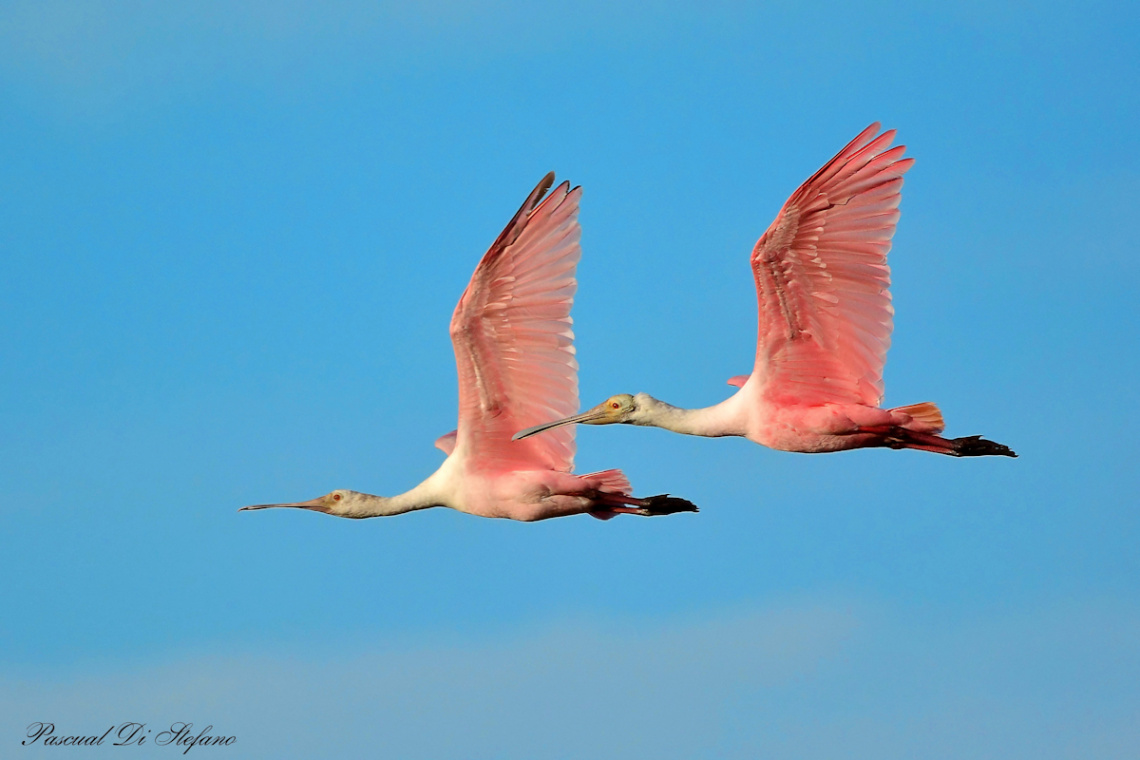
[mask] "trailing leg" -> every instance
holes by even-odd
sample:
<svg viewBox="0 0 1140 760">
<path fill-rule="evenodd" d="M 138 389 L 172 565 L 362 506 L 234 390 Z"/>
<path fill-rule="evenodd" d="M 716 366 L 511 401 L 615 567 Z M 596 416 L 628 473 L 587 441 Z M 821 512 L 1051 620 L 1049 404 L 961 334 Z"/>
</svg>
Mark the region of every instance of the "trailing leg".
<svg viewBox="0 0 1140 760">
<path fill-rule="evenodd" d="M 598 494 L 597 499 L 598 503 L 612 513 L 633 514 L 643 516 L 660 516 L 673 514 L 681 512 L 699 512 L 698 507 L 687 500 L 665 494 L 642 498 L 604 492 Z"/>
<path fill-rule="evenodd" d="M 990 456 L 1000 456 L 1017 457 L 1016 453 L 1007 446 L 986 439 L 979 435 L 949 439 L 939 436 L 896 427 L 883 432 L 879 445 L 894 448 L 905 448 L 928 451 L 941 454 L 959 457 Z"/>
</svg>

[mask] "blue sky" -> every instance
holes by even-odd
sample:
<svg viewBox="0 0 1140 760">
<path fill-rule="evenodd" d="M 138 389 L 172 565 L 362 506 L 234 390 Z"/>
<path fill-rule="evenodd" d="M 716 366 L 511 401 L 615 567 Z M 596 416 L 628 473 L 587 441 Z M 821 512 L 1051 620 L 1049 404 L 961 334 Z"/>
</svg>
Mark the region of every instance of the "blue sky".
<svg viewBox="0 0 1140 760">
<path fill-rule="evenodd" d="M 1140 14 L 1132 3 L 962 3 L 921 10 L 908 4 L 583 4 L 291 2 L 6 4 L 0 20 L 0 543 L 0 746 L 16 746 L 31 721 L 54 720 L 61 733 L 90 733 L 126 721 L 206 723 L 238 737 L 242 757 L 357 757 L 361 747 L 403 758 L 1134 757 L 1140 752 L 1140 536 L 1134 379 L 1140 369 L 1140 266 L 1133 222 L 1140 199 Z M 525 526 L 436 510 L 363 523 L 295 512 L 236 514 L 242 504 L 311 498 L 340 486 L 389 495 L 410 488 L 442 461 L 431 441 L 455 426 L 455 372 L 446 323 L 480 255 L 546 170 L 583 186 L 583 251 L 575 316 L 583 404 L 639 390 L 687 407 L 717 402 L 753 361 L 756 309 L 746 253 L 792 190 L 870 121 L 895 128 L 918 162 L 907 178 L 892 260 L 896 329 L 886 371 L 888 405 L 938 401 L 953 435 L 983 433 L 1018 450 L 1020 459 L 957 460 L 914 452 L 865 451 L 807 457 L 629 427 L 581 430 L 577 469 L 624 468 L 639 493 L 675 492 L 701 504 L 701 514 L 654 520 L 572 518 Z"/>
</svg>

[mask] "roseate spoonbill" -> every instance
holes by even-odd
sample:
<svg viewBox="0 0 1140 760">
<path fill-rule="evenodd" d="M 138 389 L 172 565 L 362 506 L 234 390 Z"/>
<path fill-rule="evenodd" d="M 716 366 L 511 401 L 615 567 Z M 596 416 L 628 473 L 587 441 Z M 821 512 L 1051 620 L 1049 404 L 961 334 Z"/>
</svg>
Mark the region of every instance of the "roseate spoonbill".
<svg viewBox="0 0 1140 760">
<path fill-rule="evenodd" d="M 580 256 L 578 214 L 581 191 L 564 182 L 543 201 L 555 178 L 552 172 L 540 182 L 479 263 L 451 318 L 450 331 L 459 372 L 459 427 L 435 442 L 448 456 L 438 470 L 409 492 L 390 498 L 340 489 L 310 501 L 249 506 L 243 510 L 291 506 L 349 518 L 388 516 L 441 505 L 474 515 L 532 521 L 587 512 L 604 520 L 621 513 L 649 516 L 698 511 L 690 501 L 665 495 L 637 498 L 630 496 L 630 484 L 621 471 L 614 469 L 578 476 L 571 473 L 575 448 L 573 427 L 530 441 L 511 441 L 511 431 L 553 415 L 563 415 L 578 408 L 577 381 L 570 313 L 576 287 L 575 270 Z"/>
<path fill-rule="evenodd" d="M 898 218 L 902 176 L 914 162 L 903 157 L 904 145 L 888 149 L 896 132 L 879 133 L 878 122 L 868 127 L 793 193 L 752 251 L 751 264 L 758 294 L 759 330 L 756 358 L 752 374 L 727 380 L 740 390 L 712 408 L 679 409 L 643 393 L 616 395 L 588 411 L 519 431 L 516 440 L 574 423 L 599 424 L 623 423 L 664 428 L 679 433 L 704 436 L 740 436 L 776 450 L 815 453 L 866 447 L 911 448 L 956 456 L 1017 455 L 1007 447 L 976 436 L 948 439 L 939 436 L 945 426 L 937 405 L 928 402 L 888 409 L 879 408 L 883 393 L 882 372 L 893 326 L 886 257 Z"/>
</svg>

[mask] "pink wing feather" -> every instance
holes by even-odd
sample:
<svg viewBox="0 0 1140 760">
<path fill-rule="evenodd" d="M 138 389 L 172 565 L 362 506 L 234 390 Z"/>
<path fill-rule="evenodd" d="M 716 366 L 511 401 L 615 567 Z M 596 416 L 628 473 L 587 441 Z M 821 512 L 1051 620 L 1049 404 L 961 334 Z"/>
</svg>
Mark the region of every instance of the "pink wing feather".
<svg viewBox="0 0 1140 760">
<path fill-rule="evenodd" d="M 570 314 L 576 287 L 575 271 L 580 257 L 580 230 L 577 219 L 581 188 L 562 183 L 542 203 L 538 203 L 554 182 L 552 172 L 543 179 L 481 260 L 453 315 L 450 329 L 457 362 L 459 382 L 459 417 L 456 449 L 464 451 L 477 467 L 496 470 L 535 468 L 571 472 L 575 448 L 573 425 L 520 441 L 510 440 L 515 431 L 578 411 L 577 371 Z"/>
<path fill-rule="evenodd" d="M 878 406 L 883 394 L 882 372 L 893 326 L 889 271 L 886 259 L 898 219 L 902 176 L 914 162 L 901 157 L 906 147 L 888 148 L 896 133 L 892 130 L 876 136 L 880 125 L 875 122 L 794 192 L 753 250 L 751 261 L 758 291 L 759 329 L 755 374 L 767 401 L 784 406 L 829 403 L 855 403 Z"/>
<path fill-rule="evenodd" d="M 435 441 L 434 445 L 446 455 L 450 456 L 455 447 L 457 436 L 457 429 L 441 436 Z"/>
</svg>

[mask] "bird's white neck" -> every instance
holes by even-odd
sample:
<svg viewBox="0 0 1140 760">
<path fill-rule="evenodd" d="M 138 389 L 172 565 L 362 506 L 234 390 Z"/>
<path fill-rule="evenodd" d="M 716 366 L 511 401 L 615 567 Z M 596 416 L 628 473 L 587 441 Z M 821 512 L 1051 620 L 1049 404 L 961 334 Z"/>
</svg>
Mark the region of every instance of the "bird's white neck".
<svg viewBox="0 0 1140 760">
<path fill-rule="evenodd" d="M 444 501 L 437 492 L 430 478 L 405 493 L 390 497 L 359 493 L 349 504 L 345 504 L 343 516 L 353 518 L 364 518 L 382 516 L 391 516 L 437 506 L 445 506 Z"/>
<path fill-rule="evenodd" d="M 683 434 L 709 437 L 732 436 L 745 436 L 746 432 L 735 410 L 736 395 L 714 406 L 694 409 L 678 408 L 640 392 L 636 397 L 638 413 L 631 421 L 635 425 L 653 426 Z"/>
</svg>

